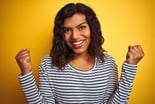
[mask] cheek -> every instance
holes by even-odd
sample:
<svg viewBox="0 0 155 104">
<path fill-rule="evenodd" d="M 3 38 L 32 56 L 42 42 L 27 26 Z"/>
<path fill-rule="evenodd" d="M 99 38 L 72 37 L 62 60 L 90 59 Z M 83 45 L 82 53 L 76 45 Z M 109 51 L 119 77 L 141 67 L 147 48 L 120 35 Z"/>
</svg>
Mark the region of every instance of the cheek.
<svg viewBox="0 0 155 104">
<path fill-rule="evenodd" d="M 85 36 L 88 38 L 92 37 L 91 36 L 91 32 L 89 26 L 84 32 Z"/>
<path fill-rule="evenodd" d="M 91 39 L 91 35 L 90 31 L 86 31 L 85 33 L 85 37 L 88 39 Z"/>
<path fill-rule="evenodd" d="M 88 44 L 92 43 L 91 42 L 91 33 L 89 32 L 87 32 L 87 36 Z"/>
<path fill-rule="evenodd" d="M 65 43 L 68 39 L 69 41 L 69 39 L 68 35 L 65 35 L 64 37 Z"/>
<path fill-rule="evenodd" d="M 69 38 L 70 38 L 67 34 L 64 38 L 65 43 L 68 44 L 69 42 Z"/>
</svg>

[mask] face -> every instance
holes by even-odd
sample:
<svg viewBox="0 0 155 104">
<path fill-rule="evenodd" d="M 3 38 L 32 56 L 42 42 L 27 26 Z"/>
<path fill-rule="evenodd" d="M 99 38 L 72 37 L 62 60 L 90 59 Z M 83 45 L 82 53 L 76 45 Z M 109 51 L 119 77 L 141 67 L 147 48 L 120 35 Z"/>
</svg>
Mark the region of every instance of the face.
<svg viewBox="0 0 155 104">
<path fill-rule="evenodd" d="M 71 48 L 75 55 L 76 54 L 87 54 L 89 45 L 90 45 L 91 40 L 90 36 L 91 32 L 90 34 L 90 28 L 86 20 L 86 19 L 85 15 L 80 13 L 77 13 L 75 14 L 71 17 L 65 19 L 64 22 L 64 29 L 65 41 L 67 45 Z"/>
</svg>

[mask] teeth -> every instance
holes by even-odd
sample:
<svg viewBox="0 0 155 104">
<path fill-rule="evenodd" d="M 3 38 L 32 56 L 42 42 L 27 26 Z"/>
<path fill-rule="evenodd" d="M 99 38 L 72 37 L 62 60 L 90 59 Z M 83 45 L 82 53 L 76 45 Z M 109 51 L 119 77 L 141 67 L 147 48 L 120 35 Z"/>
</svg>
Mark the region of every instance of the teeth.
<svg viewBox="0 0 155 104">
<path fill-rule="evenodd" d="M 84 41 L 78 41 L 80 42 L 75 42 L 71 44 L 77 45 L 82 43 Z"/>
</svg>

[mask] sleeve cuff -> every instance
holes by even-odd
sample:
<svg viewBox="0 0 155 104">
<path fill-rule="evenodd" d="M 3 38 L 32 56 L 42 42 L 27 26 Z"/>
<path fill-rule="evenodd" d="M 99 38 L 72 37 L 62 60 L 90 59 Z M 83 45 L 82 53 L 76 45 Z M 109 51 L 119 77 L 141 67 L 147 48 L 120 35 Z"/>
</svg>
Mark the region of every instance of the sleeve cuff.
<svg viewBox="0 0 155 104">
<path fill-rule="evenodd" d="M 20 74 L 18 76 L 19 79 L 21 79 L 31 75 L 32 73 L 32 71 L 24 75 Z"/>
<path fill-rule="evenodd" d="M 33 71 L 29 72 L 29 73 L 24 75 L 20 74 L 19 74 L 18 78 L 20 82 L 21 86 L 24 86 L 31 83 L 32 84 L 33 83 L 34 85 L 35 81 L 33 80 L 35 80 L 33 75 L 32 72 Z"/>
<path fill-rule="evenodd" d="M 124 76 L 123 79 L 125 78 L 125 80 L 131 83 L 133 83 L 133 81 L 135 77 L 138 65 L 137 67 L 137 65 L 129 64 L 125 62 L 123 64 L 122 74 L 124 74 L 121 76 Z"/>
<path fill-rule="evenodd" d="M 137 67 L 139 65 L 134 64 L 130 64 L 126 62 L 124 62 L 124 65 L 132 66 L 133 67 Z"/>
</svg>

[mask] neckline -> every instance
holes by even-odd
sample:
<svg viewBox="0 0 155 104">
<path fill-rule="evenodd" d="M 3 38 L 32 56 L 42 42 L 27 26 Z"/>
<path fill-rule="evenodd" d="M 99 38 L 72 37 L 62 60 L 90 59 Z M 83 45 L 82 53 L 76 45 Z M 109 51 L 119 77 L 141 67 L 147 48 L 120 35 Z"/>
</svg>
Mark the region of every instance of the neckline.
<svg viewBox="0 0 155 104">
<path fill-rule="evenodd" d="M 70 64 L 67 65 L 73 70 L 80 73 L 89 73 L 93 70 L 95 69 L 96 65 L 96 59 L 97 61 L 96 57 L 93 65 L 90 69 L 86 70 L 81 70 L 74 67 Z"/>
</svg>

